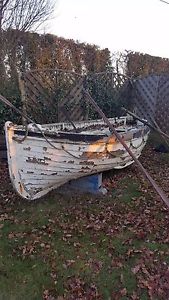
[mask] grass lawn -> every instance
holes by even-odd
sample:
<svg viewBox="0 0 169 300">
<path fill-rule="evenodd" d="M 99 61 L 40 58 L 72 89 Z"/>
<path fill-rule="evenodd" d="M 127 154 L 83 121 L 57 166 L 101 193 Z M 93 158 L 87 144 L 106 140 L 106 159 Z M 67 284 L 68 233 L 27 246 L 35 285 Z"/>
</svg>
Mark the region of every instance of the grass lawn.
<svg viewBox="0 0 169 300">
<path fill-rule="evenodd" d="M 169 299 L 169 211 L 152 189 L 138 173 L 137 167 L 133 166 L 121 171 L 109 172 L 106 176 L 104 182 L 108 190 L 108 195 L 101 197 L 95 197 L 90 195 L 76 196 L 61 195 L 53 192 L 44 199 L 30 203 L 20 199 L 13 191 L 9 181 L 6 167 L 4 164 L 1 169 L 1 184 L 0 189 L 1 193 L 0 210 L 0 300 L 37 300 L 46 299 L 50 300 L 75 299 L 131 299 L 136 300 L 155 299 Z M 151 148 L 147 148 L 142 158 L 142 162 L 163 189 L 169 194 L 168 183 L 169 167 L 169 155 L 156 153 Z"/>
</svg>

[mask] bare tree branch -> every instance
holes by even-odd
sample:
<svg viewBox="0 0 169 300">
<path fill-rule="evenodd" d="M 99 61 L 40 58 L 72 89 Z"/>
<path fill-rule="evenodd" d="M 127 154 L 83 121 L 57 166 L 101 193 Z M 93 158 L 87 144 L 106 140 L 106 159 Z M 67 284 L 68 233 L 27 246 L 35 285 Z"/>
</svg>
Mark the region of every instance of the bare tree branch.
<svg viewBox="0 0 169 300">
<path fill-rule="evenodd" d="M 166 4 L 169 4 L 169 2 L 163 0 L 159 0 L 162 2 Z"/>
<path fill-rule="evenodd" d="M 0 21 L 2 25 L 2 29 L 5 30 L 11 29 L 15 29 L 23 31 L 29 30 L 35 27 L 38 27 L 42 22 L 47 20 L 51 15 L 54 9 L 55 3 L 57 1 L 51 0 L 0 0 Z"/>
</svg>

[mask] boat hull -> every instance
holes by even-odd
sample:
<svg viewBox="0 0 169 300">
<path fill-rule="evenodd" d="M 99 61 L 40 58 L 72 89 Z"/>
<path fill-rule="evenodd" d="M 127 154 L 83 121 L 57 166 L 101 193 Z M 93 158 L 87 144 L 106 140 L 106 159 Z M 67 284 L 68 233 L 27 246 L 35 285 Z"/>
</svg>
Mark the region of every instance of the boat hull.
<svg viewBox="0 0 169 300">
<path fill-rule="evenodd" d="M 94 138 L 88 136 L 90 135 L 76 134 L 71 136 L 63 133 L 47 137 L 40 133 L 34 133 L 27 135 L 25 139 L 23 139 L 24 130 L 19 129 L 8 121 L 5 125 L 6 139 L 8 155 L 8 161 L 10 177 L 14 187 L 21 197 L 32 200 L 42 197 L 50 191 L 57 188 L 71 180 L 112 169 L 121 169 L 133 163 L 133 160 L 121 144 L 116 139 L 113 135 Z M 137 158 L 140 156 L 148 137 L 149 131 L 144 125 L 138 129 L 124 134 L 124 140 L 133 153 Z"/>
</svg>

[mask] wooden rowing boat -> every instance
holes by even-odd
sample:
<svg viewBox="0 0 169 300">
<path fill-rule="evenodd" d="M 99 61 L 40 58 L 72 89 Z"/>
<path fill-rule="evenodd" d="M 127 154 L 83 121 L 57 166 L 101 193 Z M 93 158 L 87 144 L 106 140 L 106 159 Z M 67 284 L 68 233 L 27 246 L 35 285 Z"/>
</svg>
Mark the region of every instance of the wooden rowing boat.
<svg viewBox="0 0 169 300">
<path fill-rule="evenodd" d="M 103 120 L 92 120 L 83 122 L 75 122 L 76 132 L 71 123 L 62 123 L 41 125 L 31 124 L 26 128 L 20 125 L 15 125 L 10 122 L 6 122 L 5 129 L 9 170 L 11 180 L 15 189 L 21 197 L 31 200 L 39 198 L 46 194 L 50 191 L 74 179 L 112 169 L 121 169 L 133 163 L 133 160 L 123 146 L 110 131 L 108 127 Z M 149 130 L 147 126 L 138 122 L 133 125 L 128 124 L 126 117 L 109 119 L 123 138 L 127 145 L 132 151 L 137 158 L 140 156 L 148 138 Z"/>
</svg>

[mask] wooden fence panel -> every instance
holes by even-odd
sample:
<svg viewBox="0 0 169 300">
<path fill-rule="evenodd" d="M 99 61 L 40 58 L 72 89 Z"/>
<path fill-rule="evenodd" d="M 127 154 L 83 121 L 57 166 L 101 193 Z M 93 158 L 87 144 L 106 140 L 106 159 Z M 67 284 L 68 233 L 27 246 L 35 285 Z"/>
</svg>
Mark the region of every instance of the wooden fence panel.
<svg viewBox="0 0 169 300">
<path fill-rule="evenodd" d="M 133 100 L 136 110 L 137 114 L 141 117 L 148 120 L 152 124 L 158 125 L 163 132 L 169 133 L 169 75 L 151 75 L 144 78 L 138 79 L 133 83 Z"/>
</svg>

